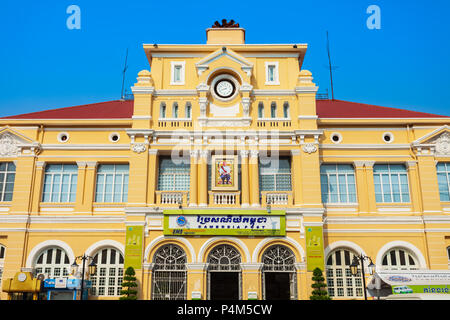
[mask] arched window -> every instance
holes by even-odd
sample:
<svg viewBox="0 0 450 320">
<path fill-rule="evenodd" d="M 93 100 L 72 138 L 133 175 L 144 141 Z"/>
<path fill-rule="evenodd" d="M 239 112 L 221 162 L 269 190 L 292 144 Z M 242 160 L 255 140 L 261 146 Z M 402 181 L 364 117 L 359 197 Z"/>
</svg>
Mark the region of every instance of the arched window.
<svg viewBox="0 0 450 320">
<path fill-rule="evenodd" d="M 186 270 L 186 265 L 187 259 L 184 250 L 175 244 L 167 244 L 158 249 L 154 256 L 153 260 L 154 264 L 152 278 L 152 300 L 186 300 L 186 283 L 187 279 Z"/>
<path fill-rule="evenodd" d="M 95 275 L 91 276 L 92 283 L 91 294 L 95 296 L 119 296 L 123 278 L 124 258 L 120 251 L 114 248 L 105 248 L 95 254 L 94 261 L 97 265 L 97 270 Z"/>
<path fill-rule="evenodd" d="M 276 102 L 272 102 L 271 105 L 271 118 L 276 118 L 277 116 L 277 107 Z"/>
<path fill-rule="evenodd" d="M 207 298 L 209 300 L 238 300 L 242 298 L 242 288 L 241 259 L 241 253 L 234 247 L 227 244 L 222 244 L 213 248 L 209 254 L 207 260 L 208 264 L 207 283 L 208 283 Z"/>
<path fill-rule="evenodd" d="M 231 271 L 235 270 L 238 271 L 240 270 L 241 256 L 237 249 L 230 245 L 219 245 L 212 250 L 208 256 L 208 261 L 209 265 L 208 266 L 209 270 L 220 271 Z"/>
<path fill-rule="evenodd" d="M 161 102 L 160 107 L 160 113 L 159 117 L 162 118 L 166 118 L 166 104 L 163 102 Z"/>
<path fill-rule="evenodd" d="M 393 270 L 417 270 L 419 267 L 417 259 L 415 255 L 406 250 L 402 248 L 394 248 L 385 253 L 382 259 L 382 265 L 384 269 Z"/>
<path fill-rule="evenodd" d="M 176 102 L 174 102 L 172 108 L 172 118 L 178 118 L 178 103 Z"/>
<path fill-rule="evenodd" d="M 47 278 L 68 277 L 70 270 L 70 263 L 69 258 L 66 252 L 62 248 L 56 247 L 55 247 L 44 250 L 38 257 L 35 262 L 34 267 L 34 272 L 35 276 L 41 274 L 45 274 Z"/>
<path fill-rule="evenodd" d="M 327 258 L 326 265 L 326 273 L 328 293 L 330 297 L 345 298 L 358 298 L 363 297 L 363 290 L 361 270 L 358 267 L 358 272 L 356 276 L 352 276 L 349 266 L 352 262 L 355 253 L 347 249 L 342 248 L 334 250 Z"/>
<path fill-rule="evenodd" d="M 288 300 L 286 299 L 295 300 L 297 295 L 297 285 L 295 267 L 295 255 L 288 247 L 281 245 L 274 245 L 266 249 L 262 256 L 263 270 L 262 278 L 263 286 L 263 298 L 269 300 Z"/>
<path fill-rule="evenodd" d="M 263 102 L 259 102 L 258 107 L 258 118 L 260 118 L 260 119 L 264 118 L 264 106 Z"/>
<path fill-rule="evenodd" d="M 288 102 L 284 102 L 283 107 L 283 114 L 284 118 L 289 118 L 290 116 L 289 104 Z"/>
<path fill-rule="evenodd" d="M 185 109 L 185 118 L 191 119 L 192 115 L 192 107 L 190 102 L 186 102 Z"/>
</svg>

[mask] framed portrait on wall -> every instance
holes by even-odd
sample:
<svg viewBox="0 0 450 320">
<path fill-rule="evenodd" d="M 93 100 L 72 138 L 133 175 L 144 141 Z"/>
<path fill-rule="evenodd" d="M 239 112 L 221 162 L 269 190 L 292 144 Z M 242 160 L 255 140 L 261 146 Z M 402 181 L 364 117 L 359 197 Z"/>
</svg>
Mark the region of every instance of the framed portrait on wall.
<svg viewBox="0 0 450 320">
<path fill-rule="evenodd" d="M 234 155 L 213 155 L 212 158 L 211 174 L 212 176 L 212 190 L 229 191 L 238 191 L 238 157 Z"/>
</svg>

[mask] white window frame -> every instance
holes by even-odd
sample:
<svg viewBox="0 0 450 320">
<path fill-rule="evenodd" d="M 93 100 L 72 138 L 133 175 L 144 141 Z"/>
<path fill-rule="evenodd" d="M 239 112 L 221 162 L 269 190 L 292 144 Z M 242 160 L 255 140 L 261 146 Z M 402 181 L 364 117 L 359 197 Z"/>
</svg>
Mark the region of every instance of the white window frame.
<svg viewBox="0 0 450 320">
<path fill-rule="evenodd" d="M 349 265 L 345 264 L 345 251 L 349 251 L 349 263 L 351 264 L 356 253 L 349 249 L 341 247 L 334 250 L 326 257 L 325 266 L 325 270 L 328 288 L 327 289 L 330 297 L 335 298 L 363 298 L 364 296 L 360 266 L 357 268 L 358 272 L 356 276 L 352 276 Z M 341 256 L 341 265 L 336 265 L 336 255 L 338 251 Z M 327 264 L 330 257 L 332 260 L 332 265 Z M 349 289 L 352 289 L 352 294 L 348 295 Z M 339 292 L 343 292 L 340 296 Z M 342 291 L 337 290 L 342 288 Z M 349 285 L 350 281 L 352 285 Z"/>
<path fill-rule="evenodd" d="M 171 80 L 170 84 L 173 85 L 184 85 L 185 83 L 185 61 L 171 61 Z M 175 81 L 175 69 L 177 66 L 181 66 L 180 75 L 180 80 Z"/>
<path fill-rule="evenodd" d="M 382 257 L 382 269 L 385 270 L 419 270 L 420 268 L 419 262 L 416 256 L 410 251 L 405 248 L 401 247 L 397 247 L 391 249 L 385 253 Z M 400 251 L 404 251 L 405 259 L 406 264 L 401 266 L 400 262 Z M 391 256 L 391 252 L 394 252 L 396 264 L 392 264 Z M 411 257 L 415 264 L 411 265 L 409 261 L 409 257 Z M 383 264 L 385 257 L 387 261 L 387 265 Z"/>
<path fill-rule="evenodd" d="M 110 247 L 106 248 L 103 248 L 97 251 L 94 256 L 94 261 L 97 265 L 97 269 L 95 274 L 91 276 L 92 283 L 91 294 L 94 296 L 121 296 L 120 292 L 122 288 L 122 284 L 124 272 L 124 258 L 121 252 L 115 248 Z M 114 251 L 115 259 L 114 263 L 111 263 L 111 251 Z M 106 251 L 106 262 L 102 263 L 102 258 Z"/>
<path fill-rule="evenodd" d="M 381 163 L 379 165 L 388 165 L 388 173 L 390 189 L 391 202 L 386 202 L 384 199 L 386 194 L 390 194 L 384 191 L 382 175 L 385 173 L 380 174 L 375 172 L 375 165 L 373 169 L 374 171 L 373 173 L 374 177 L 379 174 L 380 178 L 380 181 L 382 201 L 376 201 L 377 204 L 385 203 L 401 203 L 406 204 L 411 203 L 411 194 L 410 189 L 408 169 L 402 164 L 405 168 L 404 173 L 391 172 L 391 165 L 396 165 L 399 163 L 385 164 Z M 400 201 L 394 201 L 394 196 L 392 180 L 392 176 L 397 176 L 399 183 L 400 193 Z M 400 180 L 401 175 L 406 175 L 406 178 L 408 186 L 408 201 L 404 201 L 403 197 L 403 193 L 401 191 L 401 178 Z M 376 187 L 374 182 L 374 190 L 376 195 Z"/>
<path fill-rule="evenodd" d="M 265 70 L 266 80 L 265 84 L 268 85 L 280 85 L 279 80 L 279 65 L 278 61 L 268 62 L 269 61 L 265 62 Z M 274 78 L 271 82 L 269 79 L 269 66 L 273 66 L 274 68 Z"/>
<path fill-rule="evenodd" d="M 94 198 L 96 203 L 105 203 L 106 188 L 107 184 L 105 183 L 107 174 L 113 175 L 112 190 L 111 196 L 113 201 L 108 201 L 108 203 L 122 203 L 127 202 L 128 195 L 129 179 L 129 168 L 127 172 L 117 171 L 117 166 L 124 165 L 127 164 L 111 164 L 105 163 L 99 165 L 99 167 L 103 165 L 113 165 L 114 167 L 113 171 L 105 172 L 100 172 L 97 168 L 96 179 L 95 196 Z M 120 201 L 114 201 L 115 188 L 117 183 L 116 182 L 118 176 L 122 177 L 120 185 Z M 104 176 L 103 181 L 103 187 L 101 191 L 100 190 L 101 199 L 98 199 L 97 197 L 99 193 L 97 189 L 98 182 L 99 180 L 99 176 Z M 124 190 L 124 185 L 125 177 L 128 177 L 128 184 L 126 190 Z"/>
<path fill-rule="evenodd" d="M 322 163 L 320 170 L 323 165 L 332 165 L 336 166 L 336 173 L 323 173 L 320 171 L 320 175 L 323 175 L 327 177 L 327 181 L 328 191 L 327 195 L 328 197 L 328 202 L 324 202 L 323 196 L 323 192 L 321 189 L 321 194 L 323 203 L 330 204 L 357 204 L 358 198 L 356 180 L 356 174 L 354 170 L 353 173 L 339 172 L 339 165 L 349 165 L 344 163 Z M 336 176 L 337 194 L 338 202 L 331 202 L 330 181 L 330 176 Z M 339 175 L 345 175 L 345 181 L 346 191 L 345 189 L 346 197 L 346 201 L 344 202 L 341 201 L 341 193 L 339 179 Z M 355 188 L 355 202 L 350 201 L 349 184 L 350 184 L 349 179 L 349 175 L 353 175 L 354 184 Z"/>
<path fill-rule="evenodd" d="M 42 202 L 49 203 L 76 203 L 77 189 L 78 179 L 77 174 L 78 176 L 78 171 L 64 171 L 64 166 L 72 164 L 60 164 L 54 163 L 56 164 L 48 164 L 46 168 L 52 165 L 62 165 L 61 171 L 55 172 L 47 172 L 45 169 L 44 175 L 44 179 L 42 193 Z M 69 188 L 67 192 L 67 198 L 62 200 L 62 177 L 65 175 L 69 175 Z M 45 181 L 47 176 L 51 176 L 50 189 L 49 193 L 51 198 L 47 201 L 45 201 Z M 59 183 L 59 190 L 54 190 L 55 186 L 55 175 L 59 175 L 61 179 Z M 75 190 L 72 190 L 72 184 L 73 179 L 77 179 L 77 183 L 75 185 Z M 58 200 L 53 202 L 53 195 L 56 191 L 58 196 L 57 195 Z M 75 194 L 75 198 L 70 202 L 70 197 L 73 192 Z"/>
<path fill-rule="evenodd" d="M 12 201 L 14 193 L 14 189 L 16 168 L 14 163 L 12 162 L 3 162 L 6 164 L 6 168 L 4 171 L 0 171 L 0 173 L 4 174 L 3 180 L 1 181 L 2 185 L 2 187 L 0 191 L 0 201 L 3 202 L 8 201 L 6 202 Z M 5 195 L 7 182 L 8 176 L 13 175 L 14 175 L 14 178 L 12 183 L 13 187 L 11 200 L 3 200 L 5 199 Z M 14 165 L 14 169 L 13 171 L 11 170 L 10 169 L 11 164 Z"/>
<path fill-rule="evenodd" d="M 445 190 L 441 190 L 441 185 L 438 184 L 438 190 L 440 197 L 440 201 L 443 202 L 448 202 L 448 200 L 442 200 L 442 199 L 441 195 L 444 191 L 448 196 L 450 192 L 450 162 L 440 162 L 436 164 L 436 169 L 438 177 L 439 177 L 440 174 L 445 174 L 446 178 L 447 185 L 447 189 Z M 439 171 L 438 166 L 439 164 L 443 164 L 445 168 L 445 171 Z"/>
<path fill-rule="evenodd" d="M 38 255 L 37 256 L 33 266 L 35 276 L 37 277 L 41 273 L 46 274 L 48 278 L 52 278 L 51 279 L 59 277 L 67 278 L 70 274 L 71 270 L 71 266 L 68 254 L 63 248 L 59 247 L 51 247 L 47 248 Z M 56 262 L 56 253 L 57 249 L 61 251 L 61 258 L 59 263 Z M 49 251 L 52 251 L 52 255 L 50 263 L 47 263 L 47 258 Z M 55 271 L 56 267 L 61 269 L 59 275 L 55 275 Z M 42 263 L 38 264 L 38 261 L 42 254 Z M 66 256 L 68 260 L 68 263 L 64 263 Z"/>
</svg>

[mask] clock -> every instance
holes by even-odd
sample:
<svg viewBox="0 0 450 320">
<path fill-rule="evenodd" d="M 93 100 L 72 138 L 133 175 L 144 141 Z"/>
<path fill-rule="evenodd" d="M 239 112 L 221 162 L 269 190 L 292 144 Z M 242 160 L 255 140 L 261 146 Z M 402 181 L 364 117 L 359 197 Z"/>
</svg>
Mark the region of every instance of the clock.
<svg viewBox="0 0 450 320">
<path fill-rule="evenodd" d="M 227 79 L 223 79 L 218 81 L 215 85 L 214 90 L 217 96 L 224 99 L 229 98 L 234 95 L 235 90 L 235 86 L 233 82 Z"/>
</svg>

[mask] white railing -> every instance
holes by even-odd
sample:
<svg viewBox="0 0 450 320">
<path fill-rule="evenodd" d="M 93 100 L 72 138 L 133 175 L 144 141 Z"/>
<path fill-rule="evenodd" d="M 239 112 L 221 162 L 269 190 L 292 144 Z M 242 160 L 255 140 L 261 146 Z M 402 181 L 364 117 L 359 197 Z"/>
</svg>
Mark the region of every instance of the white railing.
<svg viewBox="0 0 450 320">
<path fill-rule="evenodd" d="M 240 204 L 240 192 L 225 192 L 209 191 L 210 199 L 210 204 L 214 205 L 233 206 L 239 206 Z"/>
<path fill-rule="evenodd" d="M 268 193 L 266 196 L 266 202 L 271 204 L 278 205 L 287 205 L 288 203 L 289 198 L 287 193 Z"/>
<path fill-rule="evenodd" d="M 160 205 L 169 205 L 178 206 L 180 203 L 183 207 L 187 205 L 187 201 L 188 191 L 156 191 L 157 200 L 157 204 Z"/>
</svg>

